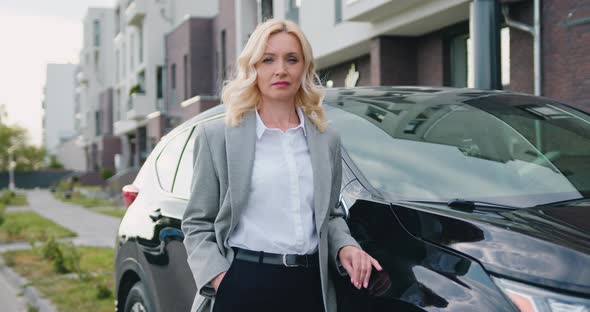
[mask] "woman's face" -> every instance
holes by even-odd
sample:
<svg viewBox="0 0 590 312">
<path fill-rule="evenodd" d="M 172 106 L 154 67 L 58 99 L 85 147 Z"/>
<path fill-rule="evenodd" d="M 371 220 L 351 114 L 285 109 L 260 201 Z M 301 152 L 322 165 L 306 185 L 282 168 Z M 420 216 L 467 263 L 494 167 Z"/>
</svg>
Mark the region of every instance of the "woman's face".
<svg viewBox="0 0 590 312">
<path fill-rule="evenodd" d="M 305 66 L 300 42 L 296 36 L 285 32 L 281 32 L 271 35 L 268 39 L 263 57 L 255 66 L 257 73 L 257 84 L 264 101 L 293 101 L 297 92 L 300 88 Z"/>
</svg>

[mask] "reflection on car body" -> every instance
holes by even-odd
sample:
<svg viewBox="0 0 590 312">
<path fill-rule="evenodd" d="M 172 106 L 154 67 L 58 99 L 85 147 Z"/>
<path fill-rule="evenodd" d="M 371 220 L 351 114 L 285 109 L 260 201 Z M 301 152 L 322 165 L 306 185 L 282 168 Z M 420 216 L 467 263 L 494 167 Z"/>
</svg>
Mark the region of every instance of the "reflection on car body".
<svg viewBox="0 0 590 312">
<path fill-rule="evenodd" d="M 341 134 L 343 146 L 343 177 L 340 201 L 353 235 L 365 249 L 382 264 L 384 271 L 373 275 L 368 289 L 358 290 L 343 278 L 333 275 L 338 294 L 339 311 L 520 311 L 530 311 L 525 306 L 542 311 L 587 311 L 590 307 L 590 199 L 590 115 L 549 99 L 512 93 L 460 89 L 404 87 L 328 89 L 324 102 L 329 123 Z M 223 107 L 216 107 L 195 117 L 172 131 L 153 150 L 130 189 L 136 194 L 120 226 L 116 262 L 117 307 L 122 312 L 140 306 L 149 311 L 188 311 L 196 290 L 186 259 L 179 225 L 190 191 L 194 127 L 201 122 L 223 117 Z"/>
</svg>

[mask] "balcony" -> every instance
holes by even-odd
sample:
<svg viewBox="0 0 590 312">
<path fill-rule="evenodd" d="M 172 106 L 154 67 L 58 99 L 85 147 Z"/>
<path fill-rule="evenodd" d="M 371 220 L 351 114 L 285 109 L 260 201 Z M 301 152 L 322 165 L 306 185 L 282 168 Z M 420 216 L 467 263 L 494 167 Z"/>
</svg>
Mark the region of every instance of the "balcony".
<svg viewBox="0 0 590 312">
<path fill-rule="evenodd" d="M 118 32 L 115 37 L 114 36 L 113 42 L 115 46 L 116 47 L 120 47 L 123 40 L 124 34 L 122 32 Z"/>
<path fill-rule="evenodd" d="M 137 27 L 141 27 L 144 18 L 146 14 L 147 10 L 146 0 L 132 0 L 129 4 L 125 11 L 125 15 L 128 25 L 136 26 Z"/>
<path fill-rule="evenodd" d="M 129 97 L 128 109 L 126 116 L 128 120 L 140 120 L 145 119 L 148 114 L 154 111 L 154 105 L 151 105 L 148 98 L 145 94 L 139 93 L 135 93 Z"/>
<path fill-rule="evenodd" d="M 113 123 L 113 131 L 114 135 L 119 136 L 123 135 L 137 128 L 138 124 L 138 122 L 134 120 L 120 120 Z"/>
<path fill-rule="evenodd" d="M 401 12 L 424 1 L 418 0 L 419 1 L 413 0 L 344 0 L 342 7 L 342 19 L 345 21 L 368 22 L 374 22 L 391 16 L 393 12 Z"/>
<path fill-rule="evenodd" d="M 86 85 L 88 81 L 88 80 L 85 74 L 81 71 L 77 73 L 76 78 L 77 81 L 79 85 Z"/>
</svg>

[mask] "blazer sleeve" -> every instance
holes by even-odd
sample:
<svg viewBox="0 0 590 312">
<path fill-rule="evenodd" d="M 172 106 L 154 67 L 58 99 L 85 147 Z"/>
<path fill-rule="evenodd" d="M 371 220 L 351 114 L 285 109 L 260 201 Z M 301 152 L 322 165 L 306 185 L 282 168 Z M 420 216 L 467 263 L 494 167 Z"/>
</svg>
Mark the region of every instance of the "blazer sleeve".
<svg viewBox="0 0 590 312">
<path fill-rule="evenodd" d="M 191 185 L 191 194 L 182 221 L 182 230 L 185 236 L 183 241 L 188 257 L 187 261 L 192 272 L 197 287 L 202 296 L 212 296 L 216 293 L 209 282 L 220 273 L 228 270 L 230 266 L 229 262 L 222 254 L 217 244 L 214 223 L 219 212 L 220 198 L 220 186 L 206 132 L 204 127 L 198 125 L 193 157 L 194 163 L 194 170 Z"/>
<path fill-rule="evenodd" d="M 346 275 L 347 273 L 342 266 L 338 258 L 338 253 L 341 248 L 345 246 L 354 246 L 361 248 L 355 239 L 351 236 L 349 228 L 345 221 L 345 213 L 339 206 L 339 198 L 342 181 L 342 168 L 341 145 L 341 140 L 339 135 L 336 135 L 336 142 L 333 154 L 333 171 L 332 184 L 330 196 L 330 214 L 328 224 L 328 243 L 329 255 L 331 262 L 341 275 Z"/>
</svg>

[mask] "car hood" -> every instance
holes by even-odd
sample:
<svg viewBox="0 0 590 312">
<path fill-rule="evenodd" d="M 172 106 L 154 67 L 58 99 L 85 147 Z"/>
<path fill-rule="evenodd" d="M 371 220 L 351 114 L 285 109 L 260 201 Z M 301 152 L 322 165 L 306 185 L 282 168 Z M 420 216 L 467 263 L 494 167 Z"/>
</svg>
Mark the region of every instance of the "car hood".
<svg viewBox="0 0 590 312">
<path fill-rule="evenodd" d="M 393 210 L 404 226 L 412 234 L 427 241 L 450 248 L 473 258 L 480 262 L 486 270 L 496 275 L 540 285 L 590 295 L 590 203 L 539 208 L 533 208 L 508 211 L 488 212 L 480 211 L 468 212 L 456 211 L 441 205 L 404 203 L 403 205 L 392 204 Z"/>
</svg>

